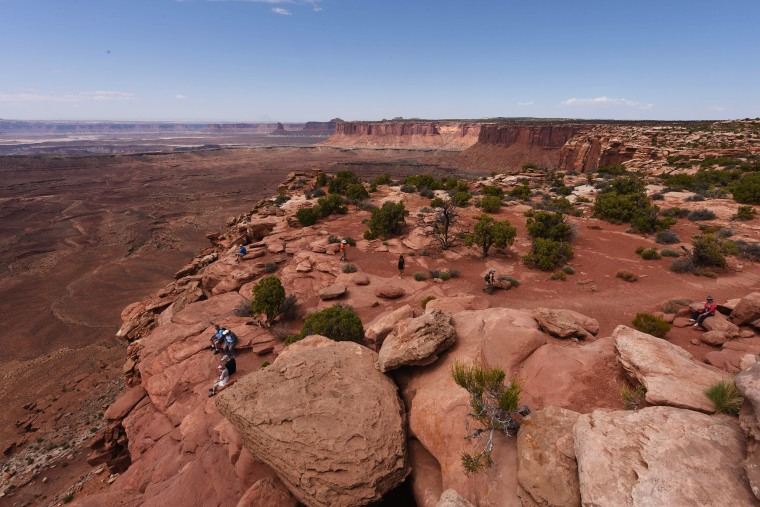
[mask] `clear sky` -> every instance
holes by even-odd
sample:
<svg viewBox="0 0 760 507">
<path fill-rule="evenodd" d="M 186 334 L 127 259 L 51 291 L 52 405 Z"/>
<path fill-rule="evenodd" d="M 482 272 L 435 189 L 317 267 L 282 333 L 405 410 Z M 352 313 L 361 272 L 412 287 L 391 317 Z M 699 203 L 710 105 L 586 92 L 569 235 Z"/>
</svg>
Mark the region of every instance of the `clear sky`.
<svg viewBox="0 0 760 507">
<path fill-rule="evenodd" d="M 435 119 L 528 116 L 558 118 L 668 119 L 728 119 L 760 116 L 760 0 L 437 0 L 0 0 L 0 119 L 62 119 L 276 121 L 377 120 L 399 116 Z"/>
</svg>

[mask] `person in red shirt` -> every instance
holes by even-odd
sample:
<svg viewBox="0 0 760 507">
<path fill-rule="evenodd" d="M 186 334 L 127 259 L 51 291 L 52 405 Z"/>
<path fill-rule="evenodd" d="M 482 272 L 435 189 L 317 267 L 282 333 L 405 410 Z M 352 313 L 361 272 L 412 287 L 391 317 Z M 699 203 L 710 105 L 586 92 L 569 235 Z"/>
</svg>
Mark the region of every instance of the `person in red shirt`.
<svg viewBox="0 0 760 507">
<path fill-rule="evenodd" d="M 712 296 L 707 296 L 707 298 L 704 306 L 701 310 L 694 312 L 690 320 L 694 322 L 693 327 L 700 327 L 707 318 L 715 315 L 715 313 L 717 306 L 714 302 Z"/>
<path fill-rule="evenodd" d="M 340 258 L 341 261 L 347 261 L 347 242 L 345 239 L 341 241 L 339 249 L 341 255 Z"/>
</svg>

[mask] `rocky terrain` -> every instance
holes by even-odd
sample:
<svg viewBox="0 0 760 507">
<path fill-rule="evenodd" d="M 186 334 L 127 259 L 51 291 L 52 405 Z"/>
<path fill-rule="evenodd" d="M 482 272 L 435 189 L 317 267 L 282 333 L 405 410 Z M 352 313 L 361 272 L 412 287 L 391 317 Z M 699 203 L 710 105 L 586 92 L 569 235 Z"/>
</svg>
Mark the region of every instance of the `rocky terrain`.
<svg viewBox="0 0 760 507">
<path fill-rule="evenodd" d="M 566 164 L 580 164 L 563 176 L 574 211 L 566 216 L 577 233 L 565 278 L 527 267 L 520 258 L 531 251 L 525 216 L 550 190 L 548 171 L 528 162 L 468 180 L 469 191 L 479 200 L 488 186 L 510 192 L 527 181 L 534 192 L 533 200 L 507 199 L 493 216 L 516 226 L 516 243 L 482 258 L 480 249 L 458 245 L 442 251 L 426 232 L 433 215 L 430 198 L 394 185 L 378 184 L 368 203 L 403 202 L 409 213 L 403 234 L 385 239 L 362 239 L 372 206 L 350 203 L 350 211 L 302 228 L 294 214 L 318 202 L 312 194 L 316 171 L 294 172 L 254 206 L 239 192 L 225 231 L 209 235 L 212 246 L 201 248 L 201 233 L 194 238 L 195 258 L 183 268 L 172 251 L 174 281 L 157 290 L 171 263 L 122 296 L 120 337 L 127 350 L 107 340 L 107 315 L 95 346 L 107 351 L 98 362 L 92 355 L 53 385 L 37 385 L 38 396 L 22 404 L 19 396 L 4 403 L 17 409 L 7 419 L 16 422 L 6 441 L 1 503 L 15 505 L 73 501 L 79 505 L 363 505 L 373 502 L 401 505 L 702 505 L 756 505 L 757 373 L 760 265 L 735 255 L 711 277 L 672 272 L 667 258 L 646 261 L 634 251 L 637 246 L 658 247 L 653 235 L 641 235 L 591 215 L 600 177 L 588 177 L 593 169 L 615 162 L 654 175 L 695 172 L 710 157 L 730 156 L 749 164 L 758 151 L 756 124 L 739 122 L 687 134 L 682 126 L 583 126 L 582 131 L 506 130 L 494 138 L 544 148 Z M 475 361 L 518 378 L 531 411 L 516 437 L 495 436 L 492 469 L 468 476 L 461 467 L 461 454 L 472 450 L 468 435 L 469 394 L 454 383 L 450 370 L 456 361 Z M 312 169 L 342 169 L 341 163 L 372 167 L 362 178 L 379 175 L 390 155 L 399 170 L 415 159 L 445 172 L 465 169 L 457 165 L 469 148 L 457 153 L 369 150 L 341 151 L 329 147 L 308 149 Z M 760 239 L 757 220 L 731 221 L 740 205 L 727 197 L 691 200 L 692 192 L 667 189 L 654 178 L 647 189 L 662 209 L 713 210 L 710 227 L 730 229 L 732 238 L 754 243 Z M 287 347 L 282 338 L 298 331 L 306 315 L 337 303 L 352 307 L 364 324 L 365 340 L 359 344 L 312 336 Z M 280 278 L 287 294 L 297 296 L 297 318 L 268 326 L 249 311 L 253 285 L 271 272 Z M 213 399 L 207 396 L 219 359 L 207 349 L 215 321 L 239 335 L 236 382 Z M 288 159 L 283 149 L 273 152 L 253 151 L 230 167 L 205 154 L 181 154 L 180 164 L 199 168 L 214 164 L 233 187 L 247 180 L 243 166 Z M 739 418 L 718 414 L 705 389 L 739 371 L 736 383 L 746 399 Z M 66 254 L 68 232 L 47 254 L 31 243 L 9 266 L 41 264 L 38 284 Z M 698 301 L 712 294 L 722 310 L 699 331 L 690 326 L 686 305 L 675 312 L 662 303 L 676 299 Z M 33 349 L 23 352 L 45 369 L 67 364 L 57 330 L 43 343 L 50 356 Z M 646 310 L 673 324 L 663 340 L 633 329 L 633 317 Z M 507 283 L 490 294 L 483 292 L 483 274 L 490 268 L 521 283 Z M 703 224 L 681 219 L 672 228 L 686 249 Z M 79 416 L 69 407 L 83 398 L 92 402 L 85 419 L 62 430 L 59 421 Z M 637 410 L 627 410 L 620 389 L 641 386 L 645 389 Z M 157 252 L 155 235 L 124 258 L 143 253 L 142 266 Z M 346 263 L 338 260 L 336 237 L 356 238 Z M 483 211 L 471 205 L 460 209 L 462 223 L 472 225 Z M 89 308 L 108 292 L 91 282 Z M 27 180 L 5 189 L 27 194 L 35 185 Z M 406 271 L 401 278 L 395 264 L 400 253 L 407 257 Z M 33 239 L 31 220 L 13 233 Z M 633 284 L 615 276 L 622 269 L 637 275 Z M 20 322 L 3 334 L 17 337 L 26 329 Z M 67 273 L 69 291 L 83 274 Z M 132 305 L 136 292 L 156 294 Z M 239 262 L 235 254 L 240 243 L 249 251 Z M 18 179 L 23 172 L 9 164 L 5 170 Z M 155 161 L 156 183 L 167 177 Z M 284 163 L 270 180 L 283 180 Z M 302 169 L 295 157 L 289 170 Z M 78 255 L 93 245 L 83 241 Z M 21 196 L 5 201 L 20 206 Z"/>
</svg>

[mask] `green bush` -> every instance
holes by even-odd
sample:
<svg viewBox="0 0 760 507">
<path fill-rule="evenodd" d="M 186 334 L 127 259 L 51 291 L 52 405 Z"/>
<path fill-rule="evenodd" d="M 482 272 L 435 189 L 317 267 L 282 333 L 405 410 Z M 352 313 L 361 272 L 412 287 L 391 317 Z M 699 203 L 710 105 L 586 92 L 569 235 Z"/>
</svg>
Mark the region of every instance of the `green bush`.
<svg viewBox="0 0 760 507">
<path fill-rule="evenodd" d="M 384 174 L 375 178 L 372 182 L 375 186 L 380 185 L 389 185 L 393 182 L 391 177 L 389 173 L 384 173 Z"/>
<path fill-rule="evenodd" d="M 322 187 L 328 184 L 328 178 L 325 173 L 320 171 L 317 175 L 315 179 L 315 187 Z"/>
<path fill-rule="evenodd" d="M 309 208 L 305 208 L 299 209 L 296 213 L 296 217 L 300 224 L 305 227 L 313 225 L 318 222 L 320 215 L 320 211 L 319 207 L 313 207 Z"/>
<path fill-rule="evenodd" d="M 650 334 L 650 335 L 662 338 L 673 326 L 661 318 L 646 312 L 642 312 L 637 314 L 633 321 L 633 326 L 638 330 L 644 333 Z"/>
<path fill-rule="evenodd" d="M 733 415 L 738 415 L 743 403 L 743 399 L 733 379 L 726 379 L 713 385 L 704 392 L 714 403 L 717 412 Z"/>
<path fill-rule="evenodd" d="M 444 205 L 444 200 L 441 198 L 433 198 L 430 203 L 430 206 L 434 208 L 441 207 Z"/>
<path fill-rule="evenodd" d="M 664 230 L 657 233 L 655 240 L 658 244 L 673 244 L 680 243 L 680 239 L 677 234 L 672 231 L 668 229 L 669 230 Z"/>
<path fill-rule="evenodd" d="M 342 270 L 343 273 L 353 273 L 357 271 L 357 267 L 354 264 L 351 263 L 343 265 Z"/>
<path fill-rule="evenodd" d="M 494 196 L 500 199 L 504 196 L 504 192 L 502 188 L 498 186 L 492 185 L 490 186 L 486 186 L 482 188 L 482 193 L 487 196 Z"/>
<path fill-rule="evenodd" d="M 346 206 L 344 206 L 344 198 L 340 195 L 336 194 L 332 194 L 318 199 L 318 207 L 321 217 L 326 217 L 332 214 L 346 214 L 348 210 Z"/>
<path fill-rule="evenodd" d="M 542 238 L 534 238 L 531 252 L 523 257 L 524 263 L 530 267 L 545 271 L 552 271 L 558 266 L 564 264 L 573 257 L 572 247 L 568 243 Z"/>
<path fill-rule="evenodd" d="M 510 190 L 509 195 L 514 198 L 524 201 L 530 199 L 532 193 L 530 187 L 527 185 L 522 185 L 514 188 Z"/>
<path fill-rule="evenodd" d="M 600 194 L 596 198 L 593 210 L 595 215 L 612 223 L 630 223 L 636 232 L 647 233 L 665 229 L 674 222 L 658 219 L 659 210 L 658 206 L 653 206 L 645 191 L 644 182 L 635 177 L 625 177 L 612 180 L 603 187 Z"/>
<path fill-rule="evenodd" d="M 721 243 L 711 233 L 703 236 L 695 236 L 692 241 L 692 254 L 696 267 L 725 267 L 726 260 L 723 254 Z"/>
<path fill-rule="evenodd" d="M 687 216 L 688 220 L 695 221 L 712 220 L 716 218 L 715 213 L 707 209 L 699 209 L 697 210 L 692 210 Z"/>
<path fill-rule="evenodd" d="M 328 187 L 329 194 L 345 194 L 349 185 L 360 183 L 359 179 L 356 174 L 351 171 L 338 171 L 335 176 L 330 181 Z"/>
<path fill-rule="evenodd" d="M 653 260 L 660 259 L 661 257 L 658 251 L 654 248 L 645 248 L 640 254 L 643 260 Z"/>
<path fill-rule="evenodd" d="M 597 174 L 606 174 L 614 176 L 621 176 L 627 174 L 628 172 L 624 165 L 620 164 L 615 164 L 617 165 L 601 166 L 597 169 Z"/>
<path fill-rule="evenodd" d="M 757 216 L 757 212 L 752 206 L 748 205 L 739 206 L 736 214 L 731 218 L 737 220 L 748 221 L 752 220 Z"/>
<path fill-rule="evenodd" d="M 421 272 L 415 272 L 413 276 L 416 281 L 423 281 L 427 280 L 427 275 Z"/>
<path fill-rule="evenodd" d="M 637 275 L 629 271 L 621 270 L 616 273 L 616 277 L 628 282 L 636 282 L 638 279 Z"/>
<path fill-rule="evenodd" d="M 570 275 L 571 275 L 575 274 L 575 270 L 572 266 L 568 265 L 566 265 L 562 267 L 562 271 L 567 274 Z"/>
<path fill-rule="evenodd" d="M 402 232 L 405 222 L 404 218 L 408 213 L 404 206 L 403 202 L 394 203 L 387 200 L 381 207 L 374 209 L 368 223 L 368 231 L 365 232 L 365 239 L 372 239 L 379 238 L 383 239 L 400 234 Z"/>
<path fill-rule="evenodd" d="M 458 191 L 452 196 L 451 200 L 455 205 L 461 207 L 467 207 L 472 196 L 471 194 L 465 191 Z"/>
<path fill-rule="evenodd" d="M 501 206 L 501 198 L 497 196 L 487 195 L 481 199 L 480 206 L 482 210 L 486 212 L 491 213 L 495 212 L 499 210 Z"/>
<path fill-rule="evenodd" d="M 336 341 L 350 341 L 361 343 L 364 338 L 364 329 L 360 318 L 350 309 L 343 306 L 337 305 L 312 314 L 307 317 L 299 334 L 290 336 L 285 343 L 291 343 L 301 340 L 307 336 L 316 334 L 325 336 Z"/>
<path fill-rule="evenodd" d="M 678 207 L 672 207 L 674 208 L 669 208 L 661 212 L 662 216 L 668 217 L 679 218 L 684 218 L 689 215 L 689 211 L 690 210 Z"/>
<path fill-rule="evenodd" d="M 280 307 L 284 302 L 286 298 L 285 291 L 278 277 L 274 276 L 269 276 L 261 279 L 254 287 L 252 291 L 253 295 L 253 300 L 251 306 L 253 314 L 265 314 L 269 323 L 270 323 L 276 318 L 280 311 Z"/>
<path fill-rule="evenodd" d="M 406 193 L 413 193 L 417 191 L 417 188 L 413 185 L 408 184 L 404 184 L 400 186 L 400 191 Z"/>
<path fill-rule="evenodd" d="M 474 227 L 474 232 L 465 236 L 465 245 L 469 247 L 475 245 L 479 246 L 482 250 L 483 257 L 486 257 L 491 246 L 495 246 L 498 248 L 505 248 L 509 245 L 513 244 L 516 234 L 516 229 L 506 220 L 497 222 L 494 218 L 487 215 L 481 215 Z"/>
<path fill-rule="evenodd" d="M 419 190 L 419 194 L 423 197 L 430 198 L 428 199 L 432 199 L 436 196 L 435 195 L 434 191 L 428 188 L 422 188 Z"/>
<path fill-rule="evenodd" d="M 513 277 L 505 275 L 500 275 L 499 278 L 500 281 L 505 281 L 509 282 L 511 287 L 515 287 L 516 288 L 520 286 L 521 282 L 517 279 Z"/>
<path fill-rule="evenodd" d="M 744 204 L 760 204 L 760 172 L 751 172 L 743 176 L 731 186 L 731 190 L 735 201 Z"/>
<path fill-rule="evenodd" d="M 566 223 L 564 217 L 561 213 L 554 213 L 546 211 L 538 211 L 526 220 L 526 226 L 528 234 L 533 238 L 539 238 L 548 239 L 560 242 L 568 242 L 572 241 L 574 235 L 572 226 Z"/>
<path fill-rule="evenodd" d="M 345 193 L 347 198 L 353 200 L 363 200 L 368 198 L 369 194 L 361 183 L 354 183 L 348 185 Z"/>
<path fill-rule="evenodd" d="M 426 188 L 432 190 L 438 190 L 444 188 L 444 183 L 440 180 L 433 176 L 426 174 L 420 174 L 418 175 L 413 175 L 405 178 L 404 183 L 410 185 L 414 186 L 421 189 Z"/>
<path fill-rule="evenodd" d="M 421 301 L 421 305 L 422 309 L 426 309 L 427 304 L 431 301 L 436 299 L 436 296 L 432 295 L 428 295 Z"/>
<path fill-rule="evenodd" d="M 681 255 L 677 250 L 671 249 L 665 249 L 661 250 L 660 255 L 663 257 L 669 257 L 676 258 L 681 256 Z"/>
</svg>

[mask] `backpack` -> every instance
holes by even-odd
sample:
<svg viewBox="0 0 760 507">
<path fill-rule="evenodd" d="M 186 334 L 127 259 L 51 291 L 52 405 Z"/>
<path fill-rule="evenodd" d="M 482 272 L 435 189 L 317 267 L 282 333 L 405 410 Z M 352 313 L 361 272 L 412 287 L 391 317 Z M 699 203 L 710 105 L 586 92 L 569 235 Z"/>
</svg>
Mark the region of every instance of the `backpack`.
<svg viewBox="0 0 760 507">
<path fill-rule="evenodd" d="M 226 367 L 230 376 L 236 372 L 236 362 L 234 358 L 230 358 L 226 364 Z"/>
<path fill-rule="evenodd" d="M 489 282 L 490 282 L 490 273 L 487 273 L 484 277 L 484 281 Z"/>
</svg>

